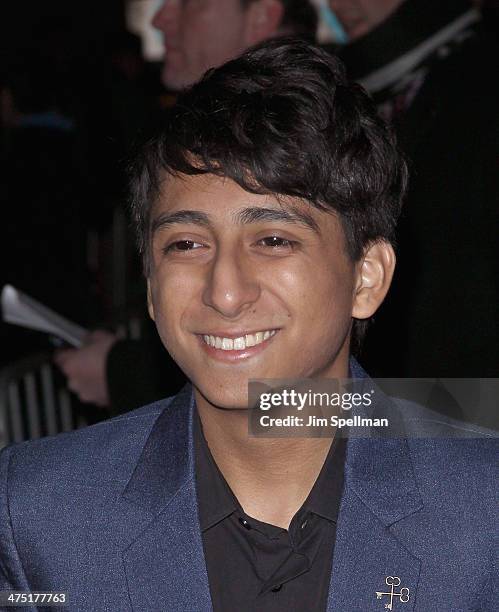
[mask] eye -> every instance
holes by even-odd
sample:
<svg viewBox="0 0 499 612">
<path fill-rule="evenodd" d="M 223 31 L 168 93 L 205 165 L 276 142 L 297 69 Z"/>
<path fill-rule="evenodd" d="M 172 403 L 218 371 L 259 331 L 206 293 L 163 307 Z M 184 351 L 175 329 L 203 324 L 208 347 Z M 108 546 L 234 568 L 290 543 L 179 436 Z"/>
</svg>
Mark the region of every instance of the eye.
<svg viewBox="0 0 499 612">
<path fill-rule="evenodd" d="M 269 236 L 259 240 L 257 244 L 274 249 L 292 249 L 296 242 L 277 236 Z"/>
<path fill-rule="evenodd" d="M 195 250 L 204 246 L 200 243 L 195 242 L 191 240 L 181 240 L 172 243 L 166 246 L 163 250 L 164 253 L 175 252 L 182 252 Z"/>
</svg>

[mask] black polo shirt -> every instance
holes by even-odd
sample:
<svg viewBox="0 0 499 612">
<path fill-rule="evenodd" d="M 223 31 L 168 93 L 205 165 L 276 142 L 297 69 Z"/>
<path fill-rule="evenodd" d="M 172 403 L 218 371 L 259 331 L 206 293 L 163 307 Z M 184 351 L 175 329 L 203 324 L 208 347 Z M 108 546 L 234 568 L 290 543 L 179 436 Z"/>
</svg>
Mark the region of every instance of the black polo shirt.
<svg viewBox="0 0 499 612">
<path fill-rule="evenodd" d="M 319 475 L 307 499 L 292 519 L 288 530 L 259 521 L 245 514 L 214 461 L 203 434 L 201 423 L 196 411 L 194 422 L 195 462 L 199 515 L 211 596 L 215 612 L 326 611 L 338 513 L 342 494 L 346 439 L 335 438 Z"/>
</svg>

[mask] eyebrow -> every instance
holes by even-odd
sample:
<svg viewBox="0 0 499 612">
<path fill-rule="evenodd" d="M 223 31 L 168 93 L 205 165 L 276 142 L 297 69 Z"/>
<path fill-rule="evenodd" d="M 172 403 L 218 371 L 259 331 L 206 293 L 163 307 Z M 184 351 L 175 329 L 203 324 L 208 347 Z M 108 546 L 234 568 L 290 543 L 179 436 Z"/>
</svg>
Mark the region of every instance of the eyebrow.
<svg viewBox="0 0 499 612">
<path fill-rule="evenodd" d="M 275 221 L 303 225 L 319 234 L 319 226 L 312 216 L 304 212 L 294 209 L 288 210 L 271 208 L 249 207 L 235 213 L 234 217 L 236 222 L 243 224 L 254 223 L 262 221 Z"/>
<path fill-rule="evenodd" d="M 172 213 L 162 213 L 151 222 L 151 234 L 153 234 L 159 230 L 179 224 L 192 224 L 211 229 L 212 225 L 209 217 L 206 213 L 190 210 L 182 210 Z"/>
<path fill-rule="evenodd" d="M 235 223 L 243 225 L 261 222 L 280 222 L 302 225 L 319 234 L 319 226 L 312 216 L 304 212 L 294 209 L 288 210 L 272 208 L 248 207 L 234 213 L 232 216 Z M 194 224 L 208 229 L 212 229 L 213 225 L 208 214 L 199 211 L 189 210 L 182 210 L 171 213 L 163 213 L 154 219 L 151 225 L 151 233 L 153 234 L 157 231 L 174 225 L 185 224 Z"/>
</svg>

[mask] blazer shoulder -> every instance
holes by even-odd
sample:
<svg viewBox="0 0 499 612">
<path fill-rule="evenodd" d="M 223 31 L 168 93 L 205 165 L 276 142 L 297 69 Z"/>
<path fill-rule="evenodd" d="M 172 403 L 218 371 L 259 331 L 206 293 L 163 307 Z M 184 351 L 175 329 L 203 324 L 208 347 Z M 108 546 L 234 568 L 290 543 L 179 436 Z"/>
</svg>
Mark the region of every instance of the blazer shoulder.
<svg viewBox="0 0 499 612">
<path fill-rule="evenodd" d="M 405 405 L 407 411 L 404 415 L 408 447 L 416 479 L 427 493 L 432 496 L 442 495 L 442 504 L 447 500 L 465 500 L 485 516 L 492 513 L 495 503 L 498 472 L 499 436 L 497 431 L 487 429 L 473 424 L 452 419 L 416 405 L 410 406 Z"/>
<path fill-rule="evenodd" d="M 497 459 L 499 452 L 499 432 L 467 422 L 457 420 L 440 414 L 419 404 L 405 400 L 397 400 L 397 408 L 403 422 L 403 436 L 406 440 L 415 474 L 420 482 L 435 483 L 446 483 L 446 491 L 466 497 L 472 488 L 478 488 L 481 493 L 476 498 L 485 502 L 490 499 L 497 480 Z"/>
<path fill-rule="evenodd" d="M 155 422 L 162 412 L 168 408 L 173 398 L 167 398 L 94 425 L 69 432 L 20 443 L 4 448 L 0 454 L 1 478 L 7 478 L 12 486 L 19 485 L 24 488 L 32 484 L 38 487 L 40 482 L 57 480 L 63 483 L 75 482 L 80 484 L 106 482 L 125 483 L 129 478 Z"/>
<path fill-rule="evenodd" d="M 499 431 L 487 428 L 473 423 L 452 418 L 437 412 L 413 401 L 399 399 L 397 402 L 397 408 L 402 418 L 408 437 L 415 438 L 471 439 L 479 441 L 492 440 L 499 441 Z"/>
</svg>

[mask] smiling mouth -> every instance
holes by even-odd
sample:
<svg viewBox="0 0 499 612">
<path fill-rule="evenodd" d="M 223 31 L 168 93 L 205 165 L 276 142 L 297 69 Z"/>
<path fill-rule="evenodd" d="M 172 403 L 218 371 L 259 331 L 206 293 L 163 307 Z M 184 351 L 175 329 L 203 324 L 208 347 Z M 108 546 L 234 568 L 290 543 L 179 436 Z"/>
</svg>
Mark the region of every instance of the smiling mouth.
<svg viewBox="0 0 499 612">
<path fill-rule="evenodd" d="M 276 334 L 278 330 L 274 329 L 264 330 L 249 334 L 242 335 L 238 337 L 229 337 L 210 335 L 204 334 L 200 336 L 205 344 L 213 348 L 225 351 L 241 351 L 261 344 Z"/>
</svg>

